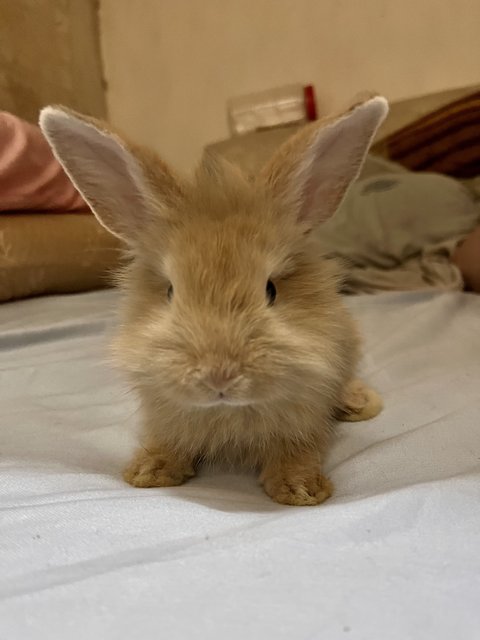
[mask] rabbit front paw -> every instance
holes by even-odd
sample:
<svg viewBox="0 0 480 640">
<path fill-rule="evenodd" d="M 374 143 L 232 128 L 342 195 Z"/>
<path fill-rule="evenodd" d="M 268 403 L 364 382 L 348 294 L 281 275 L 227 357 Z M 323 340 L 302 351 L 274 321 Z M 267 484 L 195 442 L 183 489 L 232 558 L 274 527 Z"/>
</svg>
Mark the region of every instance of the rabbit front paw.
<svg viewBox="0 0 480 640">
<path fill-rule="evenodd" d="M 289 477 L 289 475 L 280 472 L 271 476 L 264 476 L 262 480 L 265 492 L 275 501 L 281 504 L 300 506 L 312 506 L 320 504 L 330 497 L 333 491 L 333 485 L 327 478 L 319 473 L 312 473 L 305 477 Z"/>
<path fill-rule="evenodd" d="M 192 463 L 167 456 L 164 451 L 140 449 L 123 473 L 124 480 L 133 486 L 142 488 L 157 487 L 166 487 L 179 485 L 195 475 L 195 473 Z"/>
</svg>

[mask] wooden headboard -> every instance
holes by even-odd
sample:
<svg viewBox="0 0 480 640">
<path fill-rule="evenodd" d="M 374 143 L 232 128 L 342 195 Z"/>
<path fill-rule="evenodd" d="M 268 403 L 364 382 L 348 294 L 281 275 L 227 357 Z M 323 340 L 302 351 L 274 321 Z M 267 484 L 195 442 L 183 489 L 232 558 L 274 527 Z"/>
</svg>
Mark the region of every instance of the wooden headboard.
<svg viewBox="0 0 480 640">
<path fill-rule="evenodd" d="M 382 140 L 385 137 L 411 123 L 417 119 L 433 111 L 480 89 L 480 85 L 477 84 L 466 87 L 438 92 L 393 102 L 390 105 L 390 112 L 385 122 L 380 129 L 376 138 L 377 142 Z"/>
</svg>

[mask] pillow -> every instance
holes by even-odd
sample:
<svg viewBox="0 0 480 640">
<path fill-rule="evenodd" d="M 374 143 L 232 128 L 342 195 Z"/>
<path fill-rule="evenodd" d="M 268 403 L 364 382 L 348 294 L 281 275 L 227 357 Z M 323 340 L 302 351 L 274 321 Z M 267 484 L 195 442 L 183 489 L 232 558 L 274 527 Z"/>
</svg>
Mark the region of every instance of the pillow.
<svg viewBox="0 0 480 640">
<path fill-rule="evenodd" d="M 54 156 L 39 127 L 29 123 L 7 112 L 0 112 L 0 211 L 29 210 L 67 211 L 88 210 L 88 207 L 67 176 Z"/>
<path fill-rule="evenodd" d="M 470 178 L 480 173 L 480 92 L 477 91 L 437 109 L 383 139 L 379 145 L 389 158 L 414 171 L 425 171 L 441 173 L 460 178 Z"/>
<path fill-rule="evenodd" d="M 92 214 L 84 213 L 51 213 L 0 214 L 0 302 L 34 295 L 77 292 L 110 286 L 111 282 L 111 272 L 121 264 L 121 243 L 100 225 Z"/>
<path fill-rule="evenodd" d="M 446 290 L 463 289 L 462 271 L 450 260 L 456 247 L 480 221 L 480 210 L 471 192 L 455 179 L 440 174 L 401 172 L 372 175 L 353 184 L 345 199 L 334 216 L 318 228 L 316 232 L 325 253 L 340 260 L 346 266 L 344 291 L 350 293 L 372 293 L 383 290 L 416 290 L 434 287 Z"/>
</svg>

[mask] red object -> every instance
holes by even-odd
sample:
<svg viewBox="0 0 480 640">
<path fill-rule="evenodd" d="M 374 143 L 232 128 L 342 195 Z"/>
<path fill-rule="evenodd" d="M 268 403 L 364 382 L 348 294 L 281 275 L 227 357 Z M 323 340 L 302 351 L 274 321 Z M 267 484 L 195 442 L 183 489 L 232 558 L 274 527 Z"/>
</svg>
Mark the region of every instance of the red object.
<svg viewBox="0 0 480 640">
<path fill-rule="evenodd" d="M 315 95 L 314 89 L 313 85 L 308 85 L 304 87 L 304 95 L 305 109 L 307 120 L 312 121 L 317 120 L 317 111 Z"/>
</svg>

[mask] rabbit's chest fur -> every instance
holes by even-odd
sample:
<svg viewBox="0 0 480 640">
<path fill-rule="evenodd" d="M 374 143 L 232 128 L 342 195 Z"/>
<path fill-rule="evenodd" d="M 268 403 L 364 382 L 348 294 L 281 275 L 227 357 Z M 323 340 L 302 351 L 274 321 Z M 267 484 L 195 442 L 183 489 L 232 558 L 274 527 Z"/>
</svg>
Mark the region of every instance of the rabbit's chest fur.
<svg viewBox="0 0 480 640">
<path fill-rule="evenodd" d="M 319 380 L 317 385 L 311 385 L 292 396 L 260 405 L 242 406 L 221 405 L 202 409 L 184 408 L 167 400 L 159 406 L 158 401 L 153 402 L 152 389 L 144 389 L 141 393 L 142 404 L 148 416 L 147 440 L 162 441 L 172 450 L 187 451 L 207 462 L 254 467 L 272 451 L 278 448 L 305 446 L 313 446 L 320 451 L 326 448 L 334 424 L 333 415 L 339 405 L 341 392 L 351 374 L 350 358 L 346 358 L 344 366 L 332 371 L 327 385 L 324 380 Z"/>
</svg>

